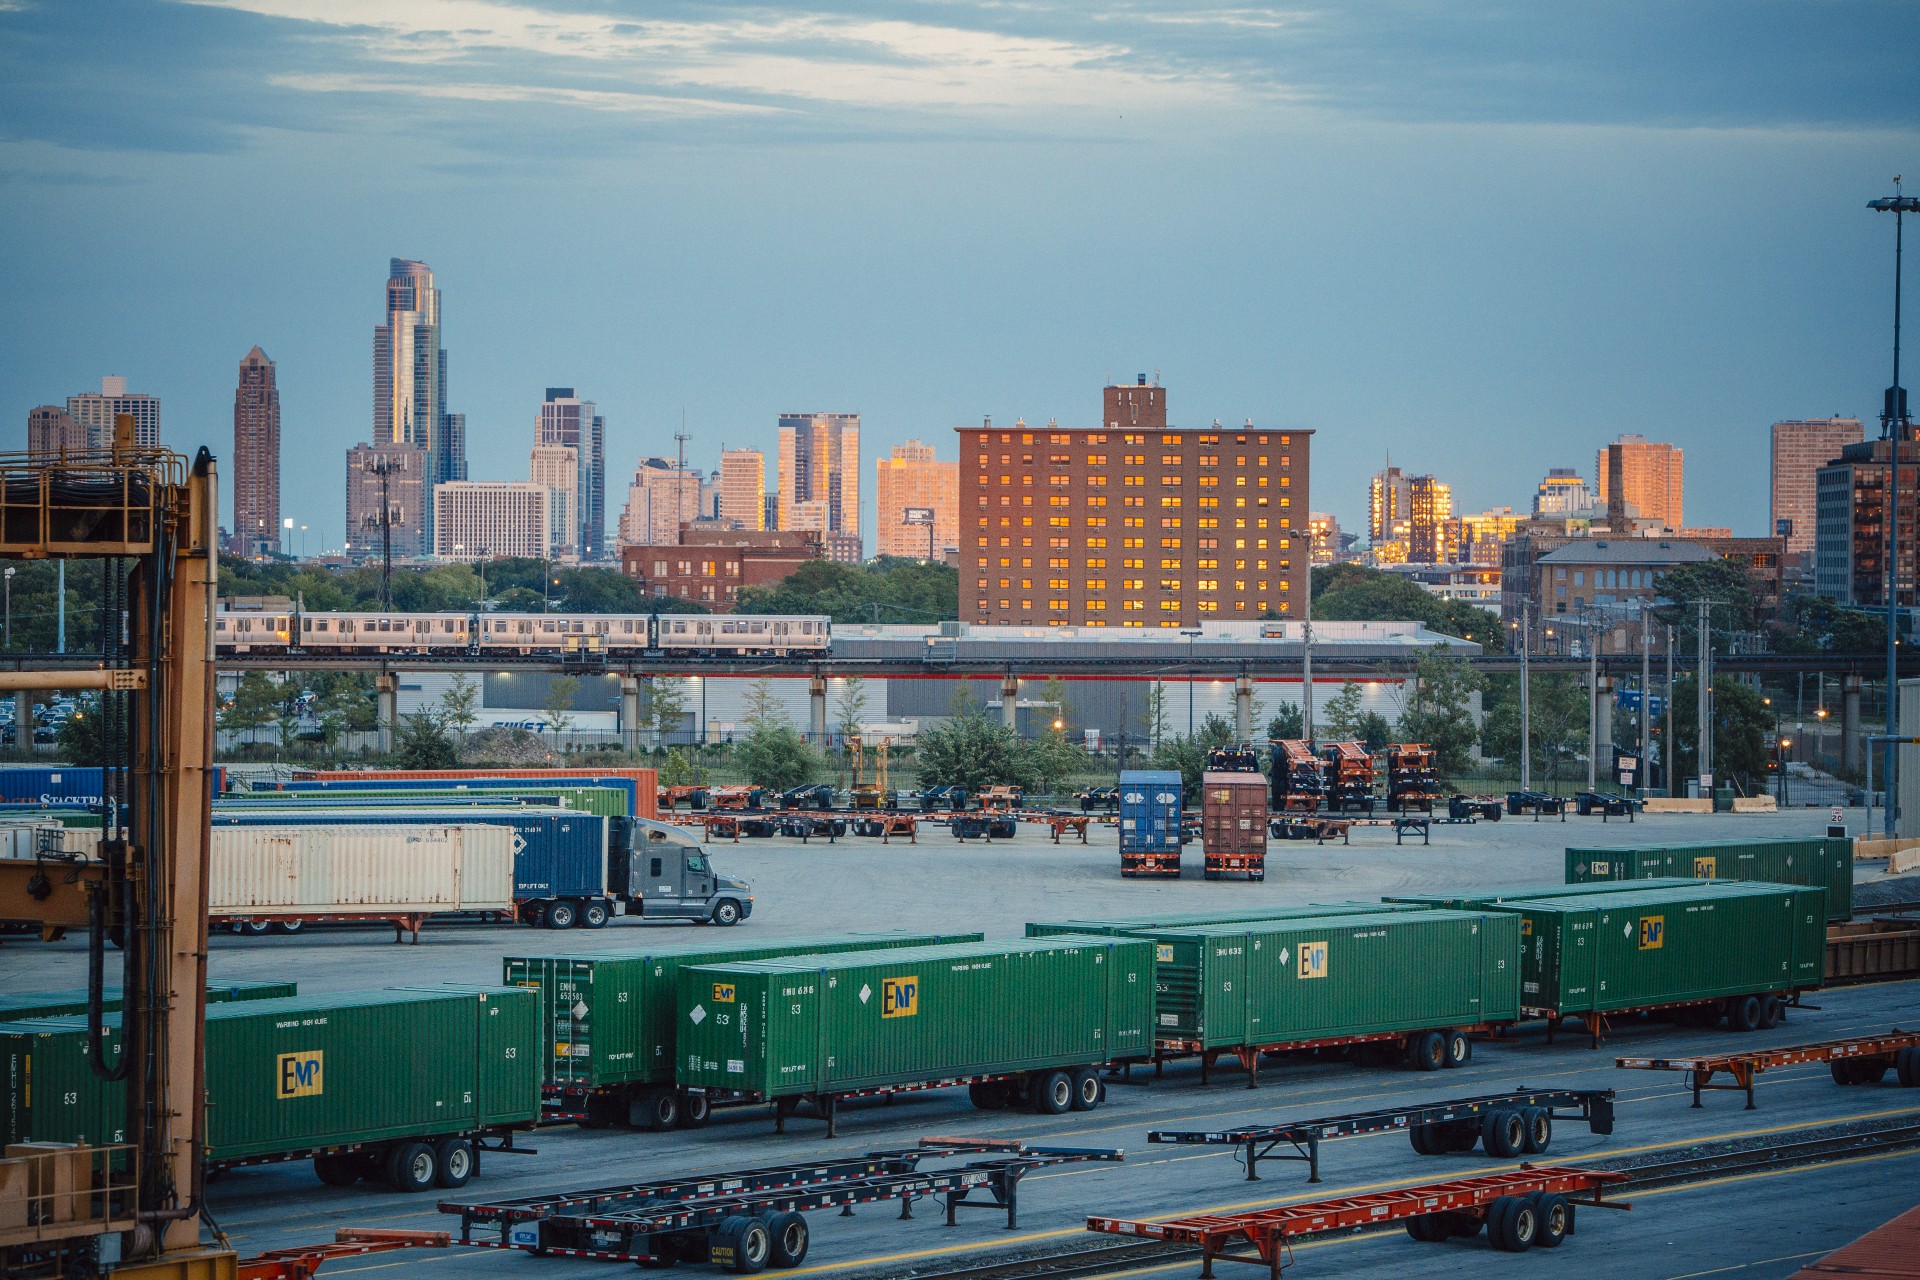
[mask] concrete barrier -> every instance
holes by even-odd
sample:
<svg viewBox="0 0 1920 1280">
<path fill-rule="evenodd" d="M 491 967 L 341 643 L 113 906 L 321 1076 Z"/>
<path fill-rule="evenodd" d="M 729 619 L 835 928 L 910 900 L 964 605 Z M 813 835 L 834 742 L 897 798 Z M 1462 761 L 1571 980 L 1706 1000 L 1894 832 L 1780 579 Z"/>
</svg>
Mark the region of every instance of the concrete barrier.
<svg viewBox="0 0 1920 1280">
<path fill-rule="evenodd" d="M 1697 799 L 1662 797 L 1650 797 L 1645 801 L 1644 811 L 1649 814 L 1706 814 L 1710 815 L 1713 811 L 1711 799 Z"/>
<path fill-rule="evenodd" d="M 1905 852 L 1920 855 L 1920 841 L 1910 837 L 1876 838 L 1855 837 L 1854 843 L 1854 860 L 1868 860 L 1889 859 L 1890 870 L 1895 870 L 1891 862 Z"/>
<path fill-rule="evenodd" d="M 1735 797 L 1732 802 L 1732 813 L 1770 813 L 1778 811 L 1776 799 L 1773 795 L 1756 795 L 1748 797 Z"/>
</svg>

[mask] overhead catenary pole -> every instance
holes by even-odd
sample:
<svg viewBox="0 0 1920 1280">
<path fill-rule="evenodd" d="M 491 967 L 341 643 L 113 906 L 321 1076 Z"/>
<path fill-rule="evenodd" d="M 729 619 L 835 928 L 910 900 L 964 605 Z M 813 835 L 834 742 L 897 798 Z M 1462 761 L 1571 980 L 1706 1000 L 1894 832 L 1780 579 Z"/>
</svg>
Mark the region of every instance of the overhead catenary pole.
<svg viewBox="0 0 1920 1280">
<path fill-rule="evenodd" d="M 1900 382 L 1903 221 L 1905 212 L 1920 212 L 1920 199 L 1903 196 L 1900 176 L 1895 175 L 1895 196 L 1869 201 L 1870 210 L 1896 213 L 1892 383 L 1884 395 L 1882 420 L 1883 436 L 1889 443 L 1889 480 L 1886 491 L 1887 528 L 1885 726 L 1885 763 L 1882 780 L 1887 799 L 1884 808 L 1885 836 L 1894 837 L 1897 816 L 1896 785 L 1897 751 L 1893 739 L 1897 733 L 1898 700 L 1897 649 L 1900 495 L 1900 448 L 1910 433 L 1905 392 Z"/>
</svg>

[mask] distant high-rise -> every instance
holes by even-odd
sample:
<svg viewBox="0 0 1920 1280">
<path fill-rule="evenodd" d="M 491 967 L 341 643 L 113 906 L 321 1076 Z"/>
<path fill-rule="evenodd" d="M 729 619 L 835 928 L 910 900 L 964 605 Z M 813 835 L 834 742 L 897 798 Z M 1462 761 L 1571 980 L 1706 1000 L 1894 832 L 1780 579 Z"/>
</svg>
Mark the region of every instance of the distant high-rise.
<svg viewBox="0 0 1920 1280">
<path fill-rule="evenodd" d="M 794 506 L 810 502 L 824 502 L 829 510 L 824 532 L 845 534 L 856 539 L 860 537 L 859 476 L 860 464 L 860 419 L 858 414 L 815 413 L 811 414 L 781 414 L 779 420 L 778 496 L 780 529 L 802 528 L 791 521 Z"/>
<path fill-rule="evenodd" d="M 80 453 L 87 451 L 91 445 L 88 431 L 84 424 L 79 423 L 63 408 L 49 405 L 36 407 L 30 411 L 28 419 L 28 451 L 38 454 Z"/>
<path fill-rule="evenodd" d="M 1683 509 L 1684 473 L 1684 452 L 1671 444 L 1648 441 L 1644 436 L 1627 434 L 1599 450 L 1596 463 L 1598 500 L 1607 507 L 1609 527 L 1617 533 L 1626 531 L 1629 521 L 1637 519 L 1668 530 L 1684 528 Z"/>
<path fill-rule="evenodd" d="M 1448 563 L 1455 559 L 1454 549 L 1448 546 L 1447 527 L 1452 515 L 1451 486 L 1428 475 L 1413 477 L 1410 482 L 1410 516 L 1407 560 L 1416 563 Z"/>
<path fill-rule="evenodd" d="M 1391 549 L 1398 553 L 1388 558 L 1404 559 L 1411 540 L 1412 479 L 1400 468 L 1389 465 L 1374 476 L 1370 484 L 1369 513 L 1369 537 L 1371 545 L 1377 549 Z"/>
<path fill-rule="evenodd" d="M 566 540 L 583 561 L 605 559 L 605 498 L 606 476 L 604 444 L 605 419 L 597 414 L 595 403 L 579 398 L 572 387 L 548 387 L 541 406 L 536 439 L 538 445 L 561 445 L 574 449 L 578 473 L 574 487 L 575 498 L 566 518 L 574 525 Z"/>
<path fill-rule="evenodd" d="M 125 377 L 110 376 L 102 378 L 102 391 L 67 397 L 67 412 L 77 424 L 86 430 L 90 449 L 109 450 L 114 444 L 115 421 L 118 415 L 131 415 L 134 419 L 134 444 L 140 447 L 156 447 L 160 439 L 160 400 L 149 395 L 127 392 Z"/>
<path fill-rule="evenodd" d="M 1771 430 L 1771 535 L 1785 534 L 1788 556 L 1810 557 L 1816 546 L 1817 472 L 1840 458 L 1845 447 L 1863 442 L 1863 427 L 1860 419 L 1835 417 L 1827 419 L 1785 420 L 1774 423 Z"/>
<path fill-rule="evenodd" d="M 1549 519 L 1594 516 L 1600 514 L 1593 490 L 1573 468 L 1555 467 L 1539 482 L 1533 502 L 1532 513 L 1535 517 Z"/>
<path fill-rule="evenodd" d="M 1103 388 L 1102 424 L 1108 431 L 1158 430 L 1167 427 L 1167 390 L 1156 382 L 1149 383 L 1146 374 L 1140 374 L 1133 385 L 1115 384 Z"/>
<path fill-rule="evenodd" d="M 423 263 L 395 258 L 390 261 L 390 273 L 385 289 L 385 323 L 376 326 L 374 340 L 374 444 L 411 444 L 425 451 L 427 471 L 426 510 L 430 517 L 433 485 L 466 475 L 464 418 L 447 412 L 447 356 L 442 344 L 441 296 L 430 268 Z"/>
<path fill-rule="evenodd" d="M 348 451 L 346 461 L 347 555 L 353 559 L 379 559 L 383 554 L 383 541 L 389 537 L 394 558 L 415 558 L 426 554 L 429 547 L 428 530 L 425 523 L 427 455 L 419 446 L 405 444 L 361 443 Z M 381 519 L 384 495 L 386 520 Z"/>
<path fill-rule="evenodd" d="M 890 457 L 876 459 L 876 555 L 938 560 L 958 546 L 958 462 L 936 460 L 933 446 L 916 440 L 894 447 Z"/>
<path fill-rule="evenodd" d="M 437 558 L 464 562 L 507 557 L 540 559 L 552 544 L 547 487 L 531 482 L 465 482 L 439 484 L 434 502 L 434 553 Z"/>
<path fill-rule="evenodd" d="M 693 468 L 682 469 L 675 460 L 656 457 L 639 459 L 628 493 L 627 505 L 620 522 L 619 535 L 621 545 L 671 545 L 678 542 L 682 526 L 700 517 L 701 472 Z"/>
<path fill-rule="evenodd" d="M 274 364 L 256 344 L 240 362 L 234 407 L 233 483 L 234 487 L 233 548 L 239 556 L 251 558 L 276 554 L 280 544 L 280 405 Z"/>
<path fill-rule="evenodd" d="M 578 539 L 580 530 L 578 517 L 580 472 L 577 449 L 567 445 L 541 443 L 532 448 L 530 460 L 530 482 L 547 489 L 550 540 L 547 555 L 554 559 L 572 561 L 580 559 Z"/>
<path fill-rule="evenodd" d="M 758 449 L 728 449 L 721 452 L 719 475 L 719 515 L 723 520 L 737 523 L 740 529 L 750 531 L 763 531 L 766 527 L 765 458 Z"/>
<path fill-rule="evenodd" d="M 764 495 L 763 502 L 763 528 L 768 531 L 775 531 L 779 529 L 779 497 L 777 493 Z"/>
</svg>

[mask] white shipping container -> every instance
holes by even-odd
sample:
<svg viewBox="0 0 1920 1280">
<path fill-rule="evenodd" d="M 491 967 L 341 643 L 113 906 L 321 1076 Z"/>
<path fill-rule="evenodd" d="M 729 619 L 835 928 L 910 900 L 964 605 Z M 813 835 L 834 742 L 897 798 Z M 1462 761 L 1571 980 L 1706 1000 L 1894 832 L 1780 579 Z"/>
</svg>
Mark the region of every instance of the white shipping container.
<svg viewBox="0 0 1920 1280">
<path fill-rule="evenodd" d="M 423 913 L 509 909 L 513 904 L 515 831 L 507 827 L 464 825 L 372 826 L 218 827 L 212 831 L 208 907 L 211 915 Z"/>
<path fill-rule="evenodd" d="M 40 821 L 15 821 L 0 824 L 0 860 L 21 860 L 30 861 L 39 856 L 42 832 L 58 832 L 63 830 L 59 823 Z"/>
</svg>

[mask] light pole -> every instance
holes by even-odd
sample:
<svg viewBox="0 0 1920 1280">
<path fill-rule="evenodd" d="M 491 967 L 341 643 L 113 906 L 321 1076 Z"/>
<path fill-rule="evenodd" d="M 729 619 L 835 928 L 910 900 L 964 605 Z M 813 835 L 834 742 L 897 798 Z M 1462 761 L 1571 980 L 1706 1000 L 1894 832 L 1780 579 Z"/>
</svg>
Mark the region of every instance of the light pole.
<svg viewBox="0 0 1920 1280">
<path fill-rule="evenodd" d="M 1897 677 L 1898 527 L 1900 512 L 1900 448 L 1910 433 L 1905 391 L 1900 385 L 1900 355 L 1903 225 L 1905 212 L 1920 212 L 1920 198 L 1906 197 L 1900 192 L 1901 177 L 1895 176 L 1896 195 L 1869 201 L 1868 209 L 1896 214 L 1896 243 L 1894 289 L 1892 385 L 1885 391 L 1882 417 L 1883 437 L 1889 441 L 1889 481 L 1887 489 L 1888 529 L 1886 620 L 1887 637 L 1886 670 L 1885 761 L 1883 776 L 1886 785 L 1885 832 L 1890 839 L 1895 833 L 1896 812 L 1895 783 L 1898 684 Z"/>
<path fill-rule="evenodd" d="M 1182 629 L 1181 633 L 1189 639 L 1189 717 L 1188 738 L 1193 738 L 1195 730 L 1194 677 L 1195 671 L 1194 642 L 1203 632 L 1199 629 Z"/>
<path fill-rule="evenodd" d="M 1779 787 L 1778 803 L 1781 808 L 1786 808 L 1788 800 L 1787 779 L 1784 766 L 1792 743 L 1791 738 L 1780 738 L 1778 742 L 1778 763 Z"/>
<path fill-rule="evenodd" d="M 5 604 L 4 649 L 11 651 L 11 584 L 16 571 L 14 567 L 10 566 L 4 570 L 5 588 Z"/>
<path fill-rule="evenodd" d="M 1517 625 L 1521 646 L 1521 669 L 1519 699 L 1520 711 L 1520 791 L 1530 790 L 1531 775 L 1530 728 L 1530 641 L 1529 636 L 1530 602 L 1522 601 L 1522 621 Z"/>
</svg>

